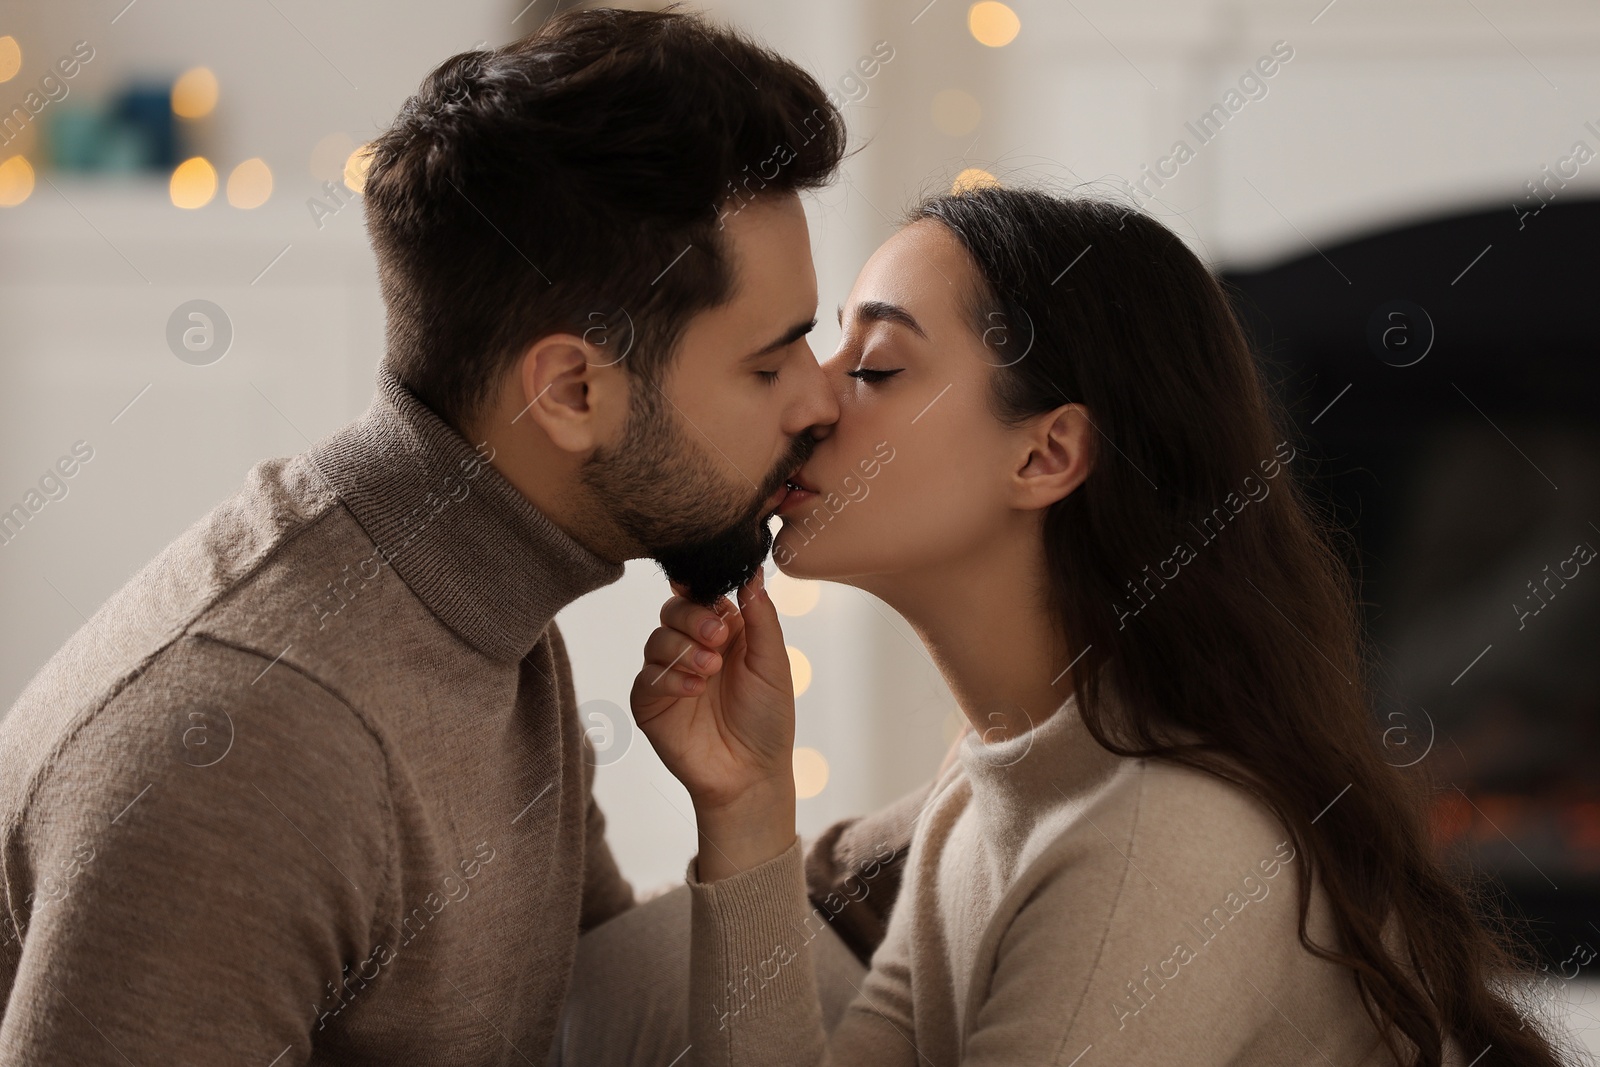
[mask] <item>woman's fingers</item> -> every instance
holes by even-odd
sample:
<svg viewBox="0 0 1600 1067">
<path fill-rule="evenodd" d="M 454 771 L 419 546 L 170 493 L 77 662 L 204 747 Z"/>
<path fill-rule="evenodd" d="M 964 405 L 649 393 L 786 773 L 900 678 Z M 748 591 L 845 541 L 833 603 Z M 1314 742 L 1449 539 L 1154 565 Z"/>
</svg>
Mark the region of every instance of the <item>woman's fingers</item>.
<svg viewBox="0 0 1600 1067">
<path fill-rule="evenodd" d="M 673 708 L 680 700 L 697 698 L 703 692 L 707 683 L 703 678 L 675 669 L 647 663 L 635 678 L 630 695 L 630 705 L 635 721 L 642 727 Z"/>
<path fill-rule="evenodd" d="M 789 677 L 789 662 L 781 625 L 774 606 L 765 588 L 764 572 L 758 571 L 747 583 L 738 589 L 740 612 L 750 662 L 757 670 L 768 674 L 770 678 Z"/>
<path fill-rule="evenodd" d="M 722 647 L 742 630 L 742 620 L 727 597 L 720 598 L 714 606 L 716 610 L 699 605 L 679 594 L 668 599 L 661 609 L 660 620 L 664 626 L 677 630 L 686 637 L 712 647 Z"/>
<path fill-rule="evenodd" d="M 722 666 L 722 656 L 715 650 L 691 639 L 674 627 L 662 626 L 653 631 L 647 639 L 644 649 L 644 657 L 647 667 L 654 664 L 662 668 L 670 667 L 694 674 L 707 675 L 716 673 Z"/>
<path fill-rule="evenodd" d="M 706 682 L 704 678 L 679 669 L 658 664 L 647 663 L 637 675 L 629 697 L 636 714 L 652 709 L 647 717 L 652 716 L 671 702 L 684 697 L 696 696 L 704 692 Z"/>
</svg>

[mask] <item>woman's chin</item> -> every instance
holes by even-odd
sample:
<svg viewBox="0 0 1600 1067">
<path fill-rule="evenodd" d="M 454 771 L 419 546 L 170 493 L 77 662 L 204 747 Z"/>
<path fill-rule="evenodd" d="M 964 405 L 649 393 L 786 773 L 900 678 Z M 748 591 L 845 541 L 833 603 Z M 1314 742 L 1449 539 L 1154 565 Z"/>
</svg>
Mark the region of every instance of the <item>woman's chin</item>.
<svg viewBox="0 0 1600 1067">
<path fill-rule="evenodd" d="M 808 542 L 802 533 L 786 522 L 773 539 L 772 561 L 784 575 L 795 579 L 832 580 L 845 571 L 831 556 L 836 556 L 841 545 L 833 544 L 825 552 L 819 543 Z"/>
</svg>

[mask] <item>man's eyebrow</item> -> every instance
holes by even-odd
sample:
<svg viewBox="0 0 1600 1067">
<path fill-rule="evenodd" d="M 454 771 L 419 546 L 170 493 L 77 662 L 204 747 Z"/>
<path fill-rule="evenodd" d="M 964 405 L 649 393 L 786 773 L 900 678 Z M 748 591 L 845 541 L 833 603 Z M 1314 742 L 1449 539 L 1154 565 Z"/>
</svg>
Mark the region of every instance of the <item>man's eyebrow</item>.
<svg viewBox="0 0 1600 1067">
<path fill-rule="evenodd" d="M 775 340 L 762 348 L 745 356 L 742 362 L 752 361 L 792 344 L 808 334 L 815 328 L 817 321 L 814 316 L 809 321 L 798 323 L 790 327 L 785 333 Z"/>
<path fill-rule="evenodd" d="M 855 320 L 866 323 L 889 322 L 901 325 L 909 329 L 922 338 L 926 340 L 926 333 L 912 314 L 900 305 L 878 300 L 865 300 L 855 306 Z M 839 309 L 840 322 L 842 327 L 842 304 Z"/>
</svg>

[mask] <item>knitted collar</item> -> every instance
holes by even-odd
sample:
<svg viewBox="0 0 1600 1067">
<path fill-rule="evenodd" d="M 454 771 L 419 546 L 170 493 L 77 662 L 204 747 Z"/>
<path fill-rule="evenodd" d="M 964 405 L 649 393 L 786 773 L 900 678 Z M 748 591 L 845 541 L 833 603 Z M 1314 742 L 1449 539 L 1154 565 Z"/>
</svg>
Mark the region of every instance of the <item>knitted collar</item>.
<svg viewBox="0 0 1600 1067">
<path fill-rule="evenodd" d="M 441 622 L 482 653 L 499 661 L 518 661 L 538 643 L 552 617 L 569 602 L 621 578 L 626 567 L 597 556 L 558 527 L 489 463 L 479 451 L 428 407 L 387 367 L 379 365 L 376 392 L 366 412 L 310 449 L 311 458 L 399 575 Z"/>
</svg>

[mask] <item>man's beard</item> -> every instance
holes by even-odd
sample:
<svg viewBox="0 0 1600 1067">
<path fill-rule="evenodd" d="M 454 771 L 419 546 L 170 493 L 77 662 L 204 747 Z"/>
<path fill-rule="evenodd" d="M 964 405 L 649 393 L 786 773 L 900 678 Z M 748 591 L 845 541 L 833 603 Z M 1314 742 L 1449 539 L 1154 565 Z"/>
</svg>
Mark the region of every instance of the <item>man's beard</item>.
<svg viewBox="0 0 1600 1067">
<path fill-rule="evenodd" d="M 663 407 L 658 390 L 643 380 L 633 382 L 632 401 L 621 444 L 614 449 L 597 448 L 579 474 L 614 522 L 660 564 L 667 577 L 685 587 L 688 598 L 707 607 L 757 574 L 774 543 L 766 501 L 811 454 L 816 441 L 807 434 L 797 439 L 777 469 L 752 490 L 747 478 L 736 475 L 730 481 L 727 462 L 709 456 L 679 429 Z"/>
</svg>

